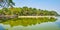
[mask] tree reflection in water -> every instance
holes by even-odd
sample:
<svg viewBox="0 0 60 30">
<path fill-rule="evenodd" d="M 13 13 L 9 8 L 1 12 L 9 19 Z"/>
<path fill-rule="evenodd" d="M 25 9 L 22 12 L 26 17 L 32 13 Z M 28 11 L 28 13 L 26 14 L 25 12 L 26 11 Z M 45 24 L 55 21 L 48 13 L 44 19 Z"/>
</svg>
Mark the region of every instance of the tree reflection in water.
<svg viewBox="0 0 60 30">
<path fill-rule="evenodd" d="M 52 17 L 50 18 L 45 17 L 43 18 L 16 18 L 8 20 L 9 21 L 1 22 L 4 24 L 10 24 L 12 26 L 10 27 L 21 25 L 23 26 L 34 25 L 46 22 L 52 22 L 56 21 L 56 18 Z"/>
</svg>

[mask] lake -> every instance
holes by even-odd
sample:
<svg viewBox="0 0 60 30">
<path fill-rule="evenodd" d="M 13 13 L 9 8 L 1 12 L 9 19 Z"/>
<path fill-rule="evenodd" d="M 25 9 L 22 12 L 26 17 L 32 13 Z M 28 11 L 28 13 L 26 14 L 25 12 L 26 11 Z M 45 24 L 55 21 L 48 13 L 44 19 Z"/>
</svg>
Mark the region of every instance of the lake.
<svg viewBox="0 0 60 30">
<path fill-rule="evenodd" d="M 0 23 L 0 30 L 8 29 L 9 30 L 60 30 L 60 17 L 57 17 L 57 20 L 54 22 L 46 22 L 39 24 L 36 23 L 35 25 L 31 25 L 25 26 L 20 25 L 11 27 L 9 24 L 7 25 Z"/>
</svg>

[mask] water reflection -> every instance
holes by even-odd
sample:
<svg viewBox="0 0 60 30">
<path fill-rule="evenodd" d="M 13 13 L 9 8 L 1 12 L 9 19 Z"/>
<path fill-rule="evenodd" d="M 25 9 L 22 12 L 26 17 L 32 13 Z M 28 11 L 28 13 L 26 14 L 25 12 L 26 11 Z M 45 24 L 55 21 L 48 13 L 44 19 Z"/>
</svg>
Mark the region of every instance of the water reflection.
<svg viewBox="0 0 60 30">
<path fill-rule="evenodd" d="M 56 17 L 59 19 L 54 23 L 58 25 L 59 28 L 60 26 L 60 17 Z"/>
<path fill-rule="evenodd" d="M 4 29 L 3 24 L 0 24 L 0 30 L 5 30 L 5 27 Z"/>
<path fill-rule="evenodd" d="M 50 23 L 44 23 L 46 24 L 42 23 L 44 24 L 40 24 L 32 26 L 24 27 L 20 29 L 19 25 L 18 27 L 12 27 L 14 28 L 9 30 L 13 30 L 59 30 L 59 29 L 56 24 L 52 23 L 54 24 Z"/>
<path fill-rule="evenodd" d="M 43 23 L 46 22 L 52 22 L 56 21 L 56 19 L 52 17 L 50 18 L 44 17 L 46 18 L 22 18 L 12 19 L 2 23 L 5 24 L 10 24 L 11 26 L 11 27 L 20 25 L 23 26 L 29 26 L 30 24 L 30 26 Z"/>
<path fill-rule="evenodd" d="M 45 22 L 47 23 L 38 24 L 31 26 L 23 27 L 25 26 L 17 26 L 11 27 L 7 30 L 60 30 L 60 29 L 57 24 L 56 24 L 53 22 Z M 7 25 L 7 27 L 8 27 L 8 26 Z"/>
<path fill-rule="evenodd" d="M 24 19 L 19 18 L 19 19 L 11 19 L 11 20 L 7 21 L 6 22 L 3 22 L 4 25 L 3 26 L 5 29 L 7 29 L 7 30 L 60 30 L 60 27 L 59 27 L 60 26 L 59 24 L 60 24 L 60 19 L 57 19 L 57 20 L 55 18 L 51 18 L 49 19 L 49 18 L 37 18 L 37 19 L 32 19 L 32 18 L 31 19 L 26 19 L 25 17 Z M 59 26 L 58 26 L 59 25 Z"/>
</svg>

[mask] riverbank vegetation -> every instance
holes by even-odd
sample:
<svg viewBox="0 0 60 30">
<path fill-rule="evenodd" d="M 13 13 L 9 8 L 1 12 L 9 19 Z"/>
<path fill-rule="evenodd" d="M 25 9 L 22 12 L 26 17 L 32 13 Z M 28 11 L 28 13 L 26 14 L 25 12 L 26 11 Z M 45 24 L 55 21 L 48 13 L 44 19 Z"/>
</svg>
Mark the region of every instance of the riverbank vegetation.
<svg viewBox="0 0 60 30">
<path fill-rule="evenodd" d="M 30 24 L 34 24 L 42 22 L 50 22 L 48 21 L 52 22 L 50 21 L 55 21 L 55 18 L 50 19 L 48 18 L 43 17 L 45 18 L 40 17 L 42 18 L 36 18 L 38 19 L 34 18 L 18 18 L 18 16 L 57 16 L 58 14 L 58 13 L 54 11 L 50 11 L 38 9 L 30 7 L 28 7 L 24 6 L 26 7 L 21 7 L 17 8 L 17 7 L 10 8 L 6 8 L 0 9 L 0 23 L 4 23 L 9 24 L 12 26 L 16 25 L 22 25 L 26 26 Z M 12 17 L 12 18 L 9 17 L 13 16 Z M 20 23 L 21 23 L 22 24 L 20 24 Z"/>
<path fill-rule="evenodd" d="M 18 7 L 20 8 L 15 7 L 11 8 L 6 8 L 0 9 L 0 15 L 4 15 L 2 14 L 7 15 L 13 15 L 26 16 L 57 16 L 59 14 L 55 11 L 51 11 L 43 10 L 35 8 L 29 7 L 23 6 L 25 7 Z"/>
<path fill-rule="evenodd" d="M 0 8 L 0 23 L 4 23 L 9 24 L 12 26 L 17 25 L 24 25 L 25 26 L 31 24 L 29 25 L 38 23 L 43 22 L 54 21 L 56 19 L 51 17 L 50 19 L 45 17 L 44 18 L 40 17 L 42 18 L 18 18 L 18 16 L 57 16 L 59 14 L 57 12 L 52 10 L 52 11 L 45 10 L 34 8 L 25 6 L 23 7 L 12 7 L 16 4 L 11 0 L 7 0 L 9 1 L 5 0 L 6 1 L 1 0 L 0 1 L 1 2 L 0 5 L 2 8 L 1 10 Z M 5 7 L 5 5 L 6 5 L 6 6 Z M 9 7 L 10 7 L 10 8 L 9 9 Z"/>
</svg>

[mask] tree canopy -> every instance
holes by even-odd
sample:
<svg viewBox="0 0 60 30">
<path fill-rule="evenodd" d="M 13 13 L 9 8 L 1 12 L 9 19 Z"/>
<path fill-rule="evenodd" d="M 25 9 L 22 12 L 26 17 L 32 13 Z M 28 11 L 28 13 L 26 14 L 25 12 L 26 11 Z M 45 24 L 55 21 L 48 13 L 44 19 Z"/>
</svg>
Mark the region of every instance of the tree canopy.
<svg viewBox="0 0 60 30">
<path fill-rule="evenodd" d="M 12 13 L 12 15 L 16 15 L 23 16 L 55 16 L 59 14 L 55 11 L 50 11 L 38 9 L 30 7 L 21 7 L 23 8 L 20 7 L 16 8 L 15 6 L 13 9 L 9 8 L 4 11 L 4 14 L 7 15 Z M 2 11 L 4 9 L 0 10 Z M 1 12 L 1 13 L 2 13 L 3 12 Z"/>
</svg>

